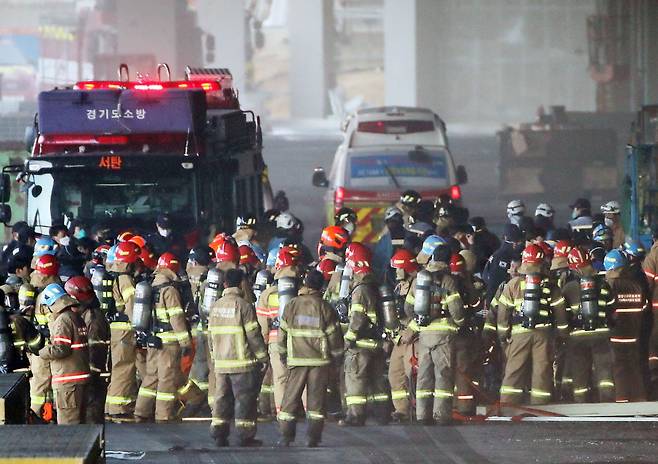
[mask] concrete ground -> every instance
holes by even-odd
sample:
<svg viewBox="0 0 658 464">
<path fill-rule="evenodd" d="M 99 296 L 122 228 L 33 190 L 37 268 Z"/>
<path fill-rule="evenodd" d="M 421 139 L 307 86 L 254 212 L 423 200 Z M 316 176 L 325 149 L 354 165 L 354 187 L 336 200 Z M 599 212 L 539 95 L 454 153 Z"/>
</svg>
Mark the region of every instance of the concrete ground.
<svg viewBox="0 0 658 464">
<path fill-rule="evenodd" d="M 559 463 L 656 462 L 658 453 L 658 424 L 654 422 L 607 422 L 492 423 L 446 427 L 402 426 L 368 426 L 360 428 L 342 428 L 332 423 L 327 425 L 321 446 L 314 449 L 305 448 L 305 423 L 299 423 L 297 441 L 291 448 L 274 448 L 279 436 L 276 424 L 259 425 L 258 436 L 265 444 L 260 448 L 216 448 L 208 433 L 208 422 L 187 422 L 182 424 L 162 425 L 142 425 L 108 424 L 106 428 L 107 450 L 115 450 L 145 452 L 144 457 L 135 462 L 160 464 L 177 463 L 270 463 L 311 463 L 315 464 L 336 463 L 410 464 L 431 463 L 523 463 Z M 119 464 L 125 460 L 108 458 L 109 464 Z"/>
</svg>

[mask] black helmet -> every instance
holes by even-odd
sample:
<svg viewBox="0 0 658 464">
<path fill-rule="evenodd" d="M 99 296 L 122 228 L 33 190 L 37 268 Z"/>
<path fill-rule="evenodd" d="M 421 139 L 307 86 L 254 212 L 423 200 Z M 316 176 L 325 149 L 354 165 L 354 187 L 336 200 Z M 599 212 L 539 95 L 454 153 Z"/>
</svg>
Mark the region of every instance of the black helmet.
<svg viewBox="0 0 658 464">
<path fill-rule="evenodd" d="M 346 222 L 356 223 L 357 219 L 357 215 L 356 215 L 355 211 L 350 208 L 346 207 L 342 207 L 336 213 L 334 217 L 335 225 L 339 225 Z"/>
<path fill-rule="evenodd" d="M 249 228 L 253 228 L 257 225 L 257 220 L 256 216 L 250 213 L 246 213 L 248 214 L 241 215 L 236 218 L 236 229 Z"/>
<path fill-rule="evenodd" d="M 198 246 L 190 250 L 189 256 L 189 260 L 194 261 L 202 266 L 206 266 L 210 264 L 213 255 L 213 251 L 210 247 L 206 246 Z"/>
<path fill-rule="evenodd" d="M 403 205 L 412 207 L 418 205 L 422 200 L 421 196 L 417 191 L 413 190 L 407 190 L 402 193 L 400 197 L 400 201 Z"/>
</svg>

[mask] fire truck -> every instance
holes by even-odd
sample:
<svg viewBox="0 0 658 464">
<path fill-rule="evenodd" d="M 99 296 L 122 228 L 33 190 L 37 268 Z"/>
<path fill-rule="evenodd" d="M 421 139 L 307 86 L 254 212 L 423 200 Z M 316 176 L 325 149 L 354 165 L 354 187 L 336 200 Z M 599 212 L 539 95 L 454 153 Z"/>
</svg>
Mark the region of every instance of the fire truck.
<svg viewBox="0 0 658 464">
<path fill-rule="evenodd" d="M 185 80 L 171 80 L 168 65 L 160 64 L 157 70 L 157 79 L 150 80 L 140 77 L 131 81 L 127 65 L 120 65 L 117 81 L 81 81 L 70 87 L 41 92 L 38 99 L 38 112 L 27 136 L 30 155 L 22 165 L 4 166 L 0 186 L 0 222 L 11 223 L 11 210 L 7 204 L 12 176 L 16 176 L 26 197 L 26 221 L 39 233 L 47 233 L 49 226 L 78 220 L 89 225 L 103 223 L 117 231 L 126 228 L 146 232 L 155 228 L 156 217 L 162 212 L 169 212 L 176 226 L 192 242 L 206 234 L 218 230 L 230 230 L 238 212 L 259 214 L 271 205 L 271 191 L 262 154 L 262 135 L 259 118 L 251 111 L 242 111 L 229 69 L 186 68 Z"/>
</svg>

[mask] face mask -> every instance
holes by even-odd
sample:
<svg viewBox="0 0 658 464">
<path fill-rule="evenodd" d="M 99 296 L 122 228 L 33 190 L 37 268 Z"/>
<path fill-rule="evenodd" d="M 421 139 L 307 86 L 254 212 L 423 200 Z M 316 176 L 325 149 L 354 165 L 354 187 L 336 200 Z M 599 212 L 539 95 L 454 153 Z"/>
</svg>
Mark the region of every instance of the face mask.
<svg viewBox="0 0 658 464">
<path fill-rule="evenodd" d="M 70 237 L 66 236 L 67 237 L 64 237 L 59 240 L 59 244 L 64 247 L 68 246 L 70 243 Z"/>
<path fill-rule="evenodd" d="M 571 216 L 572 219 L 574 219 L 578 218 L 579 214 L 579 210 L 577 209 L 573 209 Z"/>
<path fill-rule="evenodd" d="M 79 230 L 75 232 L 74 237 L 77 239 L 85 238 L 87 235 L 86 230 L 82 229 L 79 229 Z"/>
<path fill-rule="evenodd" d="M 166 238 L 167 237 L 170 235 L 171 231 L 170 229 L 166 229 L 162 228 L 159 226 L 157 226 L 158 232 L 161 236 Z"/>
<path fill-rule="evenodd" d="M 615 221 L 611 218 L 605 218 L 604 221 L 605 226 L 610 227 L 612 227 L 615 223 Z"/>
<path fill-rule="evenodd" d="M 342 226 L 348 233 L 351 236 L 355 230 L 355 224 L 348 222 Z"/>
</svg>

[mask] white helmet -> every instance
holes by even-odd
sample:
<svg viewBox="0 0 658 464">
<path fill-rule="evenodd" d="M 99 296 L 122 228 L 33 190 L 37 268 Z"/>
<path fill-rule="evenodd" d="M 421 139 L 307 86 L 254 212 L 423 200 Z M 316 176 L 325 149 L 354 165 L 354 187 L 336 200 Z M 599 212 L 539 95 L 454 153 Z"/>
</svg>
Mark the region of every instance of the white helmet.
<svg viewBox="0 0 658 464">
<path fill-rule="evenodd" d="M 508 217 L 513 216 L 520 216 L 524 214 L 526 209 L 525 208 L 525 204 L 520 200 L 513 200 L 508 203 L 507 208 L 507 213 Z"/>
<path fill-rule="evenodd" d="M 554 209 L 550 204 L 546 203 L 542 203 L 537 206 L 537 207 L 535 211 L 535 216 L 542 216 L 548 218 L 552 218 L 554 215 L 555 211 Z"/>
<path fill-rule="evenodd" d="M 618 201 L 610 201 L 600 207 L 601 211 L 604 214 L 620 214 L 621 207 Z"/>
<path fill-rule="evenodd" d="M 280 229 L 289 230 L 293 228 L 296 222 L 296 218 L 292 214 L 288 212 L 282 212 L 276 219 L 276 227 Z"/>
</svg>

